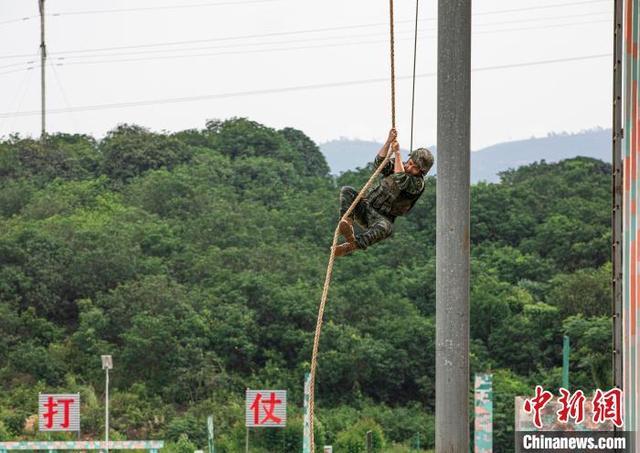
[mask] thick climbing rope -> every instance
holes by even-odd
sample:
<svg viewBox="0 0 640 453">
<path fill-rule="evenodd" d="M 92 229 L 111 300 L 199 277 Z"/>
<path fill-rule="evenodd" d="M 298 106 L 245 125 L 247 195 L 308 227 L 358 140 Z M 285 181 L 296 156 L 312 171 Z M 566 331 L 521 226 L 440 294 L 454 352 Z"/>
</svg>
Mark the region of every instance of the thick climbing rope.
<svg viewBox="0 0 640 453">
<path fill-rule="evenodd" d="M 410 143 L 409 152 L 413 152 L 414 128 L 415 99 L 416 76 L 417 56 L 418 30 L 419 6 L 419 0 L 416 0 L 415 22 L 414 43 L 413 70 L 412 92 L 411 109 L 410 137 Z"/>
<path fill-rule="evenodd" d="M 390 73 L 391 84 L 391 118 L 392 128 L 396 129 L 396 106 L 395 73 L 395 42 L 394 35 L 395 37 L 394 28 L 394 5 L 393 0 L 389 0 L 390 22 L 390 68 L 391 74 Z"/>
<path fill-rule="evenodd" d="M 333 237 L 330 255 L 325 278 L 318 314 L 314 338 L 310 371 L 309 402 L 310 444 L 310 451 L 315 452 L 314 425 L 315 399 L 315 381 L 319 343 L 325 308 L 333 271 L 335 256 L 335 250 L 339 234 L 339 228 L 336 227 Z M 389 0 L 390 8 L 390 46 L 391 68 L 391 108 L 392 128 L 396 128 L 395 77 L 395 62 L 394 21 L 393 0 Z M 387 164 L 391 156 L 394 146 L 390 146 L 385 158 L 371 176 L 365 185 L 359 192 L 357 196 L 340 220 L 347 219 L 373 183 L 376 178 Z"/>
</svg>

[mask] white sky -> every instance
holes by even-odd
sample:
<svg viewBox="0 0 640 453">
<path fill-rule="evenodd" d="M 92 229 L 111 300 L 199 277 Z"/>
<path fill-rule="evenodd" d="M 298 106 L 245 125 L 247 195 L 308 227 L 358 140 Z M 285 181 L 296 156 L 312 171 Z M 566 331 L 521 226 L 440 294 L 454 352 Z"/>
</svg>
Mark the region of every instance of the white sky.
<svg viewBox="0 0 640 453">
<path fill-rule="evenodd" d="M 291 126 L 302 130 L 319 143 L 339 137 L 383 140 L 390 124 L 389 82 L 356 84 L 290 91 L 274 91 L 285 88 L 385 78 L 389 77 L 388 0 L 46 0 L 48 49 L 52 66 L 47 68 L 48 110 L 268 90 L 276 92 L 240 96 L 214 97 L 205 100 L 49 114 L 47 131 L 79 132 L 101 137 L 118 123 L 128 122 L 167 131 L 204 127 L 206 119 L 244 116 L 276 128 Z M 603 56 L 551 64 L 540 64 L 474 72 L 472 82 L 472 149 L 503 141 L 545 135 L 551 131 L 574 131 L 611 124 L 612 56 Z M 611 54 L 613 0 L 474 0 L 473 68 L 481 68 Z M 0 136 L 15 132 L 38 136 L 40 127 L 40 78 L 38 50 L 40 37 L 37 0 L 0 0 Z M 436 78 L 427 76 L 417 79 L 416 144 L 432 145 L 436 138 Z M 396 0 L 396 61 L 398 77 L 410 75 L 412 69 L 414 0 Z M 421 0 L 418 74 L 428 74 L 436 72 L 436 0 Z M 411 87 L 409 79 L 398 80 L 398 124 L 401 144 L 408 147 Z M 308 31 L 337 27 L 347 28 L 312 32 Z M 254 38 L 234 39 L 245 35 L 262 35 Z M 115 47 L 131 48 L 106 51 L 100 49 Z M 104 11 L 135 8 L 141 11 Z M 175 41 L 190 43 L 157 46 Z"/>
</svg>

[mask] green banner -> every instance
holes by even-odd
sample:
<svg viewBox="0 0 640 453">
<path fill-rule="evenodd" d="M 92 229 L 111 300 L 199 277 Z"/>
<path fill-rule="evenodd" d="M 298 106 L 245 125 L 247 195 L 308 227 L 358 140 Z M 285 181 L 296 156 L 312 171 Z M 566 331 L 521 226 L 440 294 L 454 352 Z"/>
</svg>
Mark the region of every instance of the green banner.
<svg viewBox="0 0 640 453">
<path fill-rule="evenodd" d="M 207 420 L 208 440 L 209 453 L 215 453 L 214 436 L 214 429 L 213 416 L 209 416 Z"/>
<path fill-rule="evenodd" d="M 493 415 L 492 392 L 492 374 L 475 374 L 475 381 L 475 453 L 492 453 L 492 423 Z"/>
<path fill-rule="evenodd" d="M 310 395 L 310 374 L 306 372 L 305 376 L 304 389 L 304 409 L 303 442 L 302 453 L 311 453 L 310 440 L 310 415 L 309 411 Z"/>
<path fill-rule="evenodd" d="M 570 345 L 570 341 L 568 336 L 563 336 L 563 364 L 562 383 L 562 387 L 567 390 L 569 390 L 569 367 Z"/>
</svg>

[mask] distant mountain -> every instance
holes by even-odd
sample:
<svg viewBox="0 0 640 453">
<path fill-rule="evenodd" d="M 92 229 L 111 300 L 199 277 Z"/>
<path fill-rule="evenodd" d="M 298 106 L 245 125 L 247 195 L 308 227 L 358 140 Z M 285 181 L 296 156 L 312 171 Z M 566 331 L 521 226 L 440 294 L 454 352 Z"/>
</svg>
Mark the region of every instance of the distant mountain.
<svg viewBox="0 0 640 453">
<path fill-rule="evenodd" d="M 326 159 L 332 174 L 337 174 L 360 167 L 361 168 L 367 165 L 367 163 L 372 161 L 377 151 L 381 148 L 382 144 L 374 141 L 354 140 L 356 139 L 339 138 L 341 139 L 334 140 L 320 144 L 320 148 Z"/>
<path fill-rule="evenodd" d="M 497 182 L 499 178 L 498 173 L 511 168 L 515 168 L 538 161 L 556 162 L 561 160 L 578 156 L 593 157 L 607 162 L 611 162 L 611 129 L 595 129 L 575 134 L 561 133 L 557 134 L 553 133 L 543 138 L 534 138 L 497 144 L 472 152 L 471 167 L 471 179 L 474 183 L 480 181 Z M 372 161 L 381 144 L 371 141 L 352 140 L 343 138 L 321 144 L 320 147 L 331 169 L 331 173 L 336 174 L 359 167 L 363 167 Z"/>
</svg>

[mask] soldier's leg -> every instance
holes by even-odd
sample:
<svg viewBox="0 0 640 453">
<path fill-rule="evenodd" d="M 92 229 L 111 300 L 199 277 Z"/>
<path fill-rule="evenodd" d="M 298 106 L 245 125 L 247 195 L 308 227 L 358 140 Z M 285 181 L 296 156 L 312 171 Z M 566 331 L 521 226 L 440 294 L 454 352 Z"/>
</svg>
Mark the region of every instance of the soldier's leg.
<svg viewBox="0 0 640 453">
<path fill-rule="evenodd" d="M 346 242 L 336 246 L 334 252 L 336 257 L 344 256 L 351 253 L 358 248 L 352 224 L 353 222 L 341 222 L 339 224 L 339 229 Z M 341 188 L 340 197 L 340 218 L 342 218 L 349 208 L 359 193 L 352 187 L 346 186 Z M 352 221 L 354 219 L 362 225 L 367 225 L 367 205 L 361 200 L 353 209 L 349 217 Z"/>
<path fill-rule="evenodd" d="M 359 193 L 352 187 L 348 186 L 341 187 L 340 196 L 340 219 L 344 215 L 355 199 Z M 350 217 L 354 219 L 362 225 L 366 225 L 366 216 L 364 210 L 364 205 L 361 200 L 356 206 L 352 212 Z"/>
<path fill-rule="evenodd" d="M 356 242 L 359 249 L 366 249 L 367 247 L 387 238 L 393 234 L 393 223 L 387 218 L 381 215 L 374 210 L 370 208 L 367 213 L 368 221 L 368 228 L 361 234 L 356 234 Z"/>
</svg>

